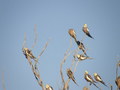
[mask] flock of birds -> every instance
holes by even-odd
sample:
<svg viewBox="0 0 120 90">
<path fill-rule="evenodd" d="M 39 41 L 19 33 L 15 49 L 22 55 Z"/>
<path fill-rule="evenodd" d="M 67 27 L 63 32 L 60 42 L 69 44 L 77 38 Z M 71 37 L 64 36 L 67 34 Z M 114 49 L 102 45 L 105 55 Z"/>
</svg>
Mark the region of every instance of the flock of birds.
<svg viewBox="0 0 120 90">
<path fill-rule="evenodd" d="M 84 54 L 78 54 L 75 56 L 79 59 L 77 60 L 83 61 L 81 60 L 92 59 L 94 58 L 89 57 L 86 52 L 84 45 L 84 44 L 76 39 L 76 34 L 74 30 L 75 29 L 69 29 L 69 31 L 68 32 L 71 37 L 74 38 L 75 41 L 78 46 L 79 49 L 83 51 Z M 85 71 L 84 76 L 85 80 L 90 83 L 90 86 L 92 84 L 99 89 L 101 89 L 95 84 L 98 82 L 99 82 L 106 86 L 107 87 L 108 87 L 102 79 L 98 73 L 94 73 L 94 80 L 91 75 L 89 75 L 88 71 Z M 29 58 L 35 60 L 33 61 L 37 62 L 36 57 L 32 54 L 31 50 L 30 50 L 27 48 L 23 48 L 22 51 L 23 49 L 23 53 L 27 59 Z M 70 80 L 71 78 L 75 84 L 78 85 L 75 80 L 75 78 L 72 71 L 70 70 L 72 69 L 67 69 L 67 74 Z M 84 24 L 83 28 L 82 29 L 85 34 L 89 37 L 93 39 L 94 39 L 91 35 L 87 26 L 87 24 Z M 49 85 L 47 84 L 45 88 L 45 90 L 53 90 L 53 88 Z M 116 84 L 118 87 L 118 82 L 119 80 L 119 90 L 120 90 L 120 75 L 118 80 L 116 78 Z"/>
<path fill-rule="evenodd" d="M 86 52 L 85 47 L 83 43 L 77 40 L 75 30 L 73 29 L 69 29 L 69 31 L 68 32 L 71 37 L 74 38 L 75 41 L 78 46 L 79 49 L 83 51 L 84 54 L 78 54 L 75 56 L 79 59 L 77 60 L 83 61 L 81 60 L 92 59 L 94 58 L 89 57 Z M 94 73 L 94 79 L 90 76 L 92 75 L 89 75 L 88 71 L 85 71 L 84 76 L 85 80 L 88 82 L 90 82 L 90 86 L 92 84 L 96 86 L 96 87 L 100 89 L 95 83 L 99 82 L 108 87 L 105 83 L 100 76 L 100 75 L 97 74 L 99 73 Z M 87 24 L 84 24 L 83 28 L 82 29 L 85 34 L 89 37 L 93 39 L 94 39 L 91 35 L 87 26 Z M 72 71 L 69 69 L 67 69 L 67 74 L 70 79 L 72 79 L 75 84 L 78 85 L 75 80 L 75 78 Z"/>
</svg>

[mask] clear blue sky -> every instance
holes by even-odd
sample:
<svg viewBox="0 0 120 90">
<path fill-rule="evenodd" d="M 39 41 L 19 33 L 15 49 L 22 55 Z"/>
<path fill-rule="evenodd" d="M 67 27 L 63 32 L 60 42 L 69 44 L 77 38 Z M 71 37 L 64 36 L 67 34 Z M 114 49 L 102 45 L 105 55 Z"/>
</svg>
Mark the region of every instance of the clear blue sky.
<svg viewBox="0 0 120 90">
<path fill-rule="evenodd" d="M 41 51 L 46 42 L 51 38 L 51 40 L 46 50 L 40 59 L 39 69 L 43 80 L 45 84 L 49 84 L 56 90 L 60 87 L 61 83 L 61 77 L 60 79 L 59 69 L 60 63 L 63 58 L 65 52 L 69 46 L 70 37 L 68 34 L 68 29 L 72 28 L 76 31 L 78 40 L 81 40 L 84 35 L 81 29 L 82 29 L 83 24 L 87 23 L 91 34 L 95 39 L 94 40 L 86 37 L 84 41 L 85 46 L 90 49 L 87 52 L 88 55 L 94 58 L 94 60 L 81 62 L 79 64 L 76 71 L 75 76 L 77 82 L 80 86 L 76 86 L 72 81 L 69 83 L 70 87 L 70 90 L 80 90 L 88 84 L 83 78 L 85 70 L 88 70 L 91 75 L 95 72 L 99 73 L 103 79 L 107 84 L 110 83 L 113 85 L 114 90 L 117 88 L 114 82 L 115 78 L 116 60 L 117 62 L 116 56 L 120 56 L 120 41 L 119 43 L 120 37 L 120 0 L 0 0 L 0 58 L 0 72 L 4 71 L 6 88 L 8 90 L 40 90 L 41 88 L 36 81 L 29 65 L 22 52 L 22 46 L 24 38 L 25 31 L 27 35 L 27 45 L 30 49 L 34 41 L 34 24 L 37 24 L 38 40 L 37 44 L 33 50 L 34 55 L 37 56 Z M 71 55 L 67 60 L 65 66 L 69 67 L 72 59 Z M 77 48 L 77 44 L 73 44 L 72 50 Z M 90 86 L 92 90 L 98 90 L 94 86 Z M 0 90 L 3 90 L 1 83 L 1 77 L 0 80 Z M 110 90 L 102 85 L 101 85 L 104 90 Z M 66 72 L 64 73 L 66 80 L 67 78 Z M 64 72 L 66 71 L 64 66 Z"/>
</svg>

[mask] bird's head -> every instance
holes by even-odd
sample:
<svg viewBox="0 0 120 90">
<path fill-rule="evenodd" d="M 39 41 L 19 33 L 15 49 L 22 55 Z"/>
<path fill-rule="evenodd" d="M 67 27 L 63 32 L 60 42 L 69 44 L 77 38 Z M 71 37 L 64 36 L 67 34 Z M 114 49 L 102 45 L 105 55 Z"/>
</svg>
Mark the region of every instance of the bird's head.
<svg viewBox="0 0 120 90">
<path fill-rule="evenodd" d="M 81 42 L 80 41 L 76 41 L 77 45 L 79 46 Z"/>
<path fill-rule="evenodd" d="M 87 24 L 84 24 L 83 27 L 87 27 Z"/>
<path fill-rule="evenodd" d="M 97 76 L 99 74 L 95 73 L 94 72 L 94 76 Z"/>
<path fill-rule="evenodd" d="M 75 29 L 69 29 L 68 32 L 71 36 L 71 34 L 76 34 L 74 30 Z"/>
<path fill-rule="evenodd" d="M 65 71 L 69 72 L 70 70 L 70 68 L 69 68 Z"/>
<path fill-rule="evenodd" d="M 46 88 L 49 88 L 50 87 L 47 83 L 46 86 Z"/>
<path fill-rule="evenodd" d="M 88 71 L 85 71 L 85 74 L 88 74 Z"/>
<path fill-rule="evenodd" d="M 25 49 L 25 51 L 29 49 L 27 48 L 23 48 L 24 51 Z"/>
<path fill-rule="evenodd" d="M 80 55 L 78 54 L 75 56 L 78 58 L 80 58 Z"/>
<path fill-rule="evenodd" d="M 29 48 L 22 48 L 23 53 L 24 53 L 29 50 L 27 49 Z"/>
</svg>

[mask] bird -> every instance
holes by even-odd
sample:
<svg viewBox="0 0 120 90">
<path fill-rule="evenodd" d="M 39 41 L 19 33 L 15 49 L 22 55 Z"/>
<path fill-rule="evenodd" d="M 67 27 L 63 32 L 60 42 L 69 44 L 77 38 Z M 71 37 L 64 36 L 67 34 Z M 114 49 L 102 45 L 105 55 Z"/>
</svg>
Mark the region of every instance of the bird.
<svg viewBox="0 0 120 90">
<path fill-rule="evenodd" d="M 80 61 L 88 59 L 93 59 L 93 58 L 86 56 L 85 56 L 82 54 L 77 54 L 76 56 L 78 59 Z"/>
<path fill-rule="evenodd" d="M 78 85 L 75 80 L 75 78 L 72 71 L 69 69 L 67 69 L 67 74 L 70 80 L 71 78 L 75 84 Z"/>
<path fill-rule="evenodd" d="M 77 40 L 76 42 L 78 46 L 79 49 L 83 51 L 83 52 L 87 57 L 87 54 L 83 43 Z"/>
<path fill-rule="evenodd" d="M 90 82 L 90 86 L 92 84 L 98 88 L 100 88 L 94 83 L 96 83 L 93 79 L 88 73 L 88 71 L 85 71 L 84 76 L 85 80 L 88 82 Z"/>
<path fill-rule="evenodd" d="M 50 85 L 46 84 L 46 89 L 44 90 L 53 90 L 53 89 Z"/>
<path fill-rule="evenodd" d="M 68 32 L 71 37 L 74 38 L 75 41 L 77 41 L 76 36 L 75 30 L 73 29 L 69 29 Z"/>
<path fill-rule="evenodd" d="M 35 56 L 32 54 L 31 50 L 30 50 L 27 48 L 23 48 L 23 53 L 27 59 L 30 58 L 36 61 L 37 61 Z"/>
<path fill-rule="evenodd" d="M 89 30 L 87 26 L 87 24 L 84 24 L 82 29 L 85 34 L 89 37 L 94 39 L 89 32 Z"/>
<path fill-rule="evenodd" d="M 83 86 L 83 90 L 89 90 L 89 88 L 85 86 L 84 88 Z"/>
<path fill-rule="evenodd" d="M 115 81 L 116 84 L 119 89 L 120 90 L 120 76 L 118 76 Z"/>
<path fill-rule="evenodd" d="M 106 86 L 107 87 L 108 87 L 102 79 L 98 74 L 99 73 L 94 73 L 94 79 L 99 82 Z"/>
</svg>

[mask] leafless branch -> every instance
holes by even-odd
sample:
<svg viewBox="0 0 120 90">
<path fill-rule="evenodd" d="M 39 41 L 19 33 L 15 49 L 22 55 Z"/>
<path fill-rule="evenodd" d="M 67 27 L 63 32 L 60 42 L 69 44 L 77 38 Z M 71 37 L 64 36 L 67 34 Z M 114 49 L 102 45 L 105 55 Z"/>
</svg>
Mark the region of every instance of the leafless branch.
<svg viewBox="0 0 120 90">
<path fill-rule="evenodd" d="M 37 42 L 38 37 L 37 30 L 37 25 L 35 23 L 34 28 L 34 32 L 35 36 L 34 40 L 34 44 L 33 44 L 31 49 L 33 49 L 35 46 Z"/>
<path fill-rule="evenodd" d="M 69 85 L 68 85 L 70 81 L 69 77 L 66 81 L 65 83 L 64 81 L 64 85 L 63 90 L 69 90 Z M 77 57 L 74 57 L 74 60 L 73 58 L 72 63 L 70 68 L 71 70 L 73 65 L 74 66 L 75 59 Z M 70 54 L 74 52 L 76 53 L 74 54 L 77 54 L 79 49 L 78 48 L 72 51 L 71 52 Z M 74 67 L 74 71 L 77 66 L 76 64 L 76 67 Z M 76 71 L 72 72 L 74 73 Z"/>
<path fill-rule="evenodd" d="M 77 65 L 78 67 L 79 59 L 76 63 L 75 67 L 74 68 L 74 72 L 73 73 L 77 72 L 76 71 Z"/>
<path fill-rule="evenodd" d="M 22 46 L 23 52 L 26 54 L 24 55 L 28 55 L 27 58 L 28 61 L 31 67 L 33 73 L 39 85 L 41 86 L 42 90 L 45 90 L 45 88 L 41 77 L 40 76 L 39 69 L 38 71 L 37 63 L 40 57 L 43 53 L 47 47 L 48 46 L 48 42 L 46 43 L 43 49 L 37 59 L 36 57 L 35 60 L 32 61 L 31 59 L 33 59 L 29 56 L 29 52 L 25 53 L 27 52 L 25 50 L 27 49 L 23 49 L 25 48 L 26 40 L 26 33 L 24 37 L 23 47 Z M 36 46 L 37 38 L 36 25 L 35 26 L 34 30 L 35 36 L 35 40 L 33 45 L 32 48 L 34 48 L 35 44 Z M 35 62 L 34 66 L 33 63 L 33 62 Z M 37 61 L 36 62 L 36 60 L 37 60 Z"/>
<path fill-rule="evenodd" d="M 36 65 L 35 67 L 32 63 L 31 59 L 28 57 L 28 61 L 31 67 L 33 73 L 39 85 L 41 86 L 42 90 L 46 90 L 44 88 L 44 86 L 43 82 L 40 76 L 39 70 L 38 69 Z"/>
<path fill-rule="evenodd" d="M 109 83 L 110 87 L 110 90 L 113 90 L 113 86 L 110 84 Z"/>
<path fill-rule="evenodd" d="M 47 42 L 44 47 L 40 54 L 39 55 L 37 59 L 41 58 L 40 57 L 43 53 L 47 47 L 49 42 Z"/>
<path fill-rule="evenodd" d="M 85 33 L 83 37 L 81 40 L 82 43 L 83 41 L 86 37 Z"/>
<path fill-rule="evenodd" d="M 69 53 L 72 46 L 72 38 L 70 38 L 70 46 L 66 52 L 65 51 L 64 57 L 60 65 L 60 73 L 63 85 L 65 84 L 65 82 L 62 70 L 63 65 L 65 62 L 67 58 L 70 54 L 71 53 Z"/>
<path fill-rule="evenodd" d="M 2 84 L 3 90 L 6 90 L 5 84 L 4 73 L 3 71 L 2 74 Z"/>
<path fill-rule="evenodd" d="M 118 62 L 117 60 L 116 69 L 116 79 L 118 76 L 118 70 L 120 62 L 120 59 Z"/>
<path fill-rule="evenodd" d="M 25 48 L 26 46 L 26 33 L 24 33 L 24 39 L 22 48 Z"/>
</svg>

